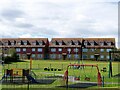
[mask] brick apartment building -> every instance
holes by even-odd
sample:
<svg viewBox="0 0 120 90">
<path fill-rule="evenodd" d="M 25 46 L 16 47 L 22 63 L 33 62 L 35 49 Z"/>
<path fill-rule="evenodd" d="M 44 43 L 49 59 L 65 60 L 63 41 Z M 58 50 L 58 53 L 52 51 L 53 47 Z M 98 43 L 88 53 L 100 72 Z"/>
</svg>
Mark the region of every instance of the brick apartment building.
<svg viewBox="0 0 120 90">
<path fill-rule="evenodd" d="M 99 60 L 104 60 L 109 59 L 109 51 L 113 50 L 115 47 L 115 39 L 113 38 L 53 38 L 50 43 L 49 48 L 49 53 L 50 59 L 65 59 L 63 60 L 68 59 L 68 60 L 70 59 L 74 60 L 75 59 L 80 59 L 81 57 L 81 53 L 82 55 L 83 60 L 84 59 L 95 59 L 95 55 L 99 55 L 99 59 L 98 57 Z M 84 41 L 85 39 L 84 44 L 87 47 L 83 48 L 82 49 L 82 54 L 81 52 L 81 46 L 83 39 Z"/>
<path fill-rule="evenodd" d="M 5 57 L 11 48 L 15 49 L 17 53 L 21 59 L 27 59 L 31 57 L 31 58 L 36 60 L 45 59 L 49 59 L 66 60 L 71 60 L 80 59 L 82 54 L 82 59 L 95 59 L 95 55 L 99 55 L 99 60 L 105 60 L 109 59 L 109 51 L 110 51 L 116 48 L 115 45 L 115 38 L 52 38 L 52 39 L 49 43 L 48 38 L 3 38 L 1 39 L 0 40 L 0 48 L 2 51 L 1 55 L 3 55 L 4 53 Z M 84 43 L 85 47 L 82 48 L 82 53 L 81 52 L 81 45 L 83 40 L 85 40 Z"/>
<path fill-rule="evenodd" d="M 29 59 L 31 57 L 33 59 L 37 59 L 35 60 L 40 59 L 47 59 L 48 57 L 48 53 L 47 49 L 48 51 L 49 42 L 47 38 L 2 38 L 0 41 L 0 47 L 3 47 L 1 48 L 2 50 L 2 54 L 3 52 L 5 56 L 9 55 L 6 53 L 9 53 L 10 49 L 15 49 L 17 53 L 21 59 Z"/>
</svg>

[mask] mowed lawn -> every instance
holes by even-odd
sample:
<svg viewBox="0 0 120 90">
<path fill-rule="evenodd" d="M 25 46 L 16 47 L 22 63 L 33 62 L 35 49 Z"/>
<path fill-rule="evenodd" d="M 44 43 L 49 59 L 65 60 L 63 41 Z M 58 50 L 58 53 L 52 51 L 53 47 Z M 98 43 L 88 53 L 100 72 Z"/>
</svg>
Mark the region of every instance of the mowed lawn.
<svg viewBox="0 0 120 90">
<path fill-rule="evenodd" d="M 43 78 L 47 76 L 62 75 L 64 75 L 64 73 L 66 69 L 69 64 L 77 64 L 78 62 L 78 60 L 32 60 L 32 71 L 36 74 L 37 78 Z M 98 65 L 99 69 L 103 78 L 104 75 L 105 79 L 106 84 L 107 83 L 112 83 L 108 85 L 104 85 L 107 87 L 116 87 L 120 86 L 116 83 L 118 83 L 118 77 L 114 77 L 110 78 L 108 77 L 109 71 L 109 62 L 101 61 L 97 61 L 83 60 L 85 61 L 80 61 L 80 64 L 89 64 Z M 79 76 L 81 81 L 86 82 L 84 79 L 85 77 L 89 77 L 90 78 L 90 82 L 97 82 L 97 69 L 94 67 L 84 67 L 84 69 L 76 69 L 72 67 L 69 67 L 69 76 L 77 76 L 75 77 Z M 30 61 L 28 60 L 24 60 L 24 62 L 20 62 L 9 64 L 4 65 L 4 69 L 11 69 L 15 68 L 28 69 L 30 68 Z M 113 69 L 112 67 L 113 72 L 113 76 L 119 74 L 120 72 L 118 72 L 118 66 L 119 62 L 112 62 Z M 56 85 L 59 86 L 60 82 L 56 81 L 56 82 L 50 85 L 47 85 L 47 88 L 48 87 L 52 88 L 56 86 Z M 53 69 L 57 69 L 56 71 L 46 71 L 43 69 L 47 68 L 51 69 L 52 67 Z M 107 70 L 106 72 L 103 72 L 100 70 L 104 68 L 108 69 Z M 46 86 L 46 85 L 39 85 L 39 87 L 37 86 L 39 88 L 41 87 L 46 88 Z M 58 69 L 61 69 L 63 71 L 58 71 Z M 70 81 L 69 83 L 71 83 Z"/>
</svg>

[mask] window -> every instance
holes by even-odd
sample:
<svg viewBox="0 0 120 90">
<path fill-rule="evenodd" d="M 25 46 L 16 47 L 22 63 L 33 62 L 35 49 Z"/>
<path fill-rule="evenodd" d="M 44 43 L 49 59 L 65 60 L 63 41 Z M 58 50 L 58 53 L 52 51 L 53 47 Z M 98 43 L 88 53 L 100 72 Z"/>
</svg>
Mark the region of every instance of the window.
<svg viewBox="0 0 120 90">
<path fill-rule="evenodd" d="M 111 51 L 111 49 L 107 49 L 107 52 Z"/>
<path fill-rule="evenodd" d="M 87 52 L 89 50 L 87 49 L 83 49 L 83 52 Z"/>
<path fill-rule="evenodd" d="M 104 52 L 104 49 L 100 49 L 101 52 Z"/>
<path fill-rule="evenodd" d="M 23 52 L 27 51 L 26 50 L 26 48 L 23 48 Z"/>
<path fill-rule="evenodd" d="M 68 53 L 67 58 L 71 58 L 71 55 L 69 54 Z"/>
<path fill-rule="evenodd" d="M 104 46 L 104 43 L 102 42 L 99 43 L 101 44 L 99 45 Z"/>
<path fill-rule="evenodd" d="M 78 42 L 74 42 L 76 46 L 77 44 L 78 46 Z"/>
<path fill-rule="evenodd" d="M 70 52 L 71 50 L 71 48 L 68 48 L 67 51 Z"/>
<path fill-rule="evenodd" d="M 21 45 L 21 42 L 18 42 L 18 45 Z"/>
<path fill-rule="evenodd" d="M 36 45 L 36 42 L 32 42 L 33 45 Z"/>
<path fill-rule="evenodd" d="M 101 55 L 100 58 L 103 59 L 104 57 L 104 55 Z"/>
<path fill-rule="evenodd" d="M 42 52 L 42 48 L 38 48 L 38 52 Z"/>
<path fill-rule="evenodd" d="M 88 45 L 87 42 L 84 42 L 84 45 L 87 46 Z"/>
<path fill-rule="evenodd" d="M 78 48 L 76 48 L 75 47 L 74 52 L 78 52 Z"/>
<path fill-rule="evenodd" d="M 111 46 L 111 42 L 106 43 L 109 45 L 107 46 Z"/>
<path fill-rule="evenodd" d="M 51 48 L 51 52 L 56 52 L 56 48 Z"/>
<path fill-rule="evenodd" d="M 108 54 L 107 59 L 109 59 L 109 55 Z"/>
<path fill-rule="evenodd" d="M 62 42 L 59 42 L 59 45 L 62 45 Z"/>
<path fill-rule="evenodd" d="M 61 53 L 60 55 L 59 53 L 58 58 L 61 59 L 62 57 Z"/>
<path fill-rule="evenodd" d="M 94 42 L 90 42 L 91 46 L 94 46 Z"/>
<path fill-rule="evenodd" d="M 54 58 L 55 60 L 56 56 L 55 54 L 51 54 L 50 56 L 53 60 Z"/>
<path fill-rule="evenodd" d="M 23 59 L 26 59 L 26 54 L 22 54 Z"/>
<path fill-rule="evenodd" d="M 69 40 L 68 45 L 72 45 L 72 41 L 71 43 Z"/>
<path fill-rule="evenodd" d="M 35 58 L 35 54 L 32 54 L 32 58 Z"/>
<path fill-rule="evenodd" d="M 5 42 L 5 45 L 8 45 L 8 42 Z"/>
<path fill-rule="evenodd" d="M 62 50 L 62 48 L 59 48 L 58 51 L 61 52 Z"/>
<path fill-rule="evenodd" d="M 83 59 L 87 59 L 87 55 L 83 55 L 83 57 L 82 55 Z"/>
<path fill-rule="evenodd" d="M 38 42 L 40 46 L 41 45 L 44 44 L 40 41 Z"/>
<path fill-rule="evenodd" d="M 23 41 L 23 44 L 26 45 L 27 45 L 27 41 Z"/>
<path fill-rule="evenodd" d="M 42 54 L 38 54 L 38 58 L 42 58 L 44 56 Z"/>
<path fill-rule="evenodd" d="M 11 42 L 12 47 L 14 44 L 14 42 Z"/>
<path fill-rule="evenodd" d="M 35 50 L 35 48 L 32 48 L 33 53 Z"/>
<path fill-rule="evenodd" d="M 91 55 L 90 58 L 93 59 L 94 57 L 94 55 Z"/>
<path fill-rule="evenodd" d="M 78 56 L 80 55 L 76 54 L 75 53 L 74 58 L 78 59 L 80 57 Z"/>
<path fill-rule="evenodd" d="M 20 52 L 20 48 L 16 48 L 16 52 Z"/>
<path fill-rule="evenodd" d="M 91 52 L 94 52 L 94 49 L 91 49 Z"/>
</svg>

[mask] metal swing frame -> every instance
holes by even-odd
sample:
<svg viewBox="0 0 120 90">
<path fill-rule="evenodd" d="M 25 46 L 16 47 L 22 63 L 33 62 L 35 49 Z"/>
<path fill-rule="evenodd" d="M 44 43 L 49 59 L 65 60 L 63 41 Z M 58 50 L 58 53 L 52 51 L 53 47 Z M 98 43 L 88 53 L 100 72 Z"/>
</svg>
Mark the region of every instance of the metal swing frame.
<svg viewBox="0 0 120 90">
<path fill-rule="evenodd" d="M 68 70 L 69 66 L 86 66 L 90 67 L 88 66 L 96 67 L 98 75 L 99 73 L 100 75 L 100 72 L 98 66 L 99 65 L 87 64 L 70 64 L 67 66 L 67 70 L 65 71 L 67 71 L 66 82 L 66 86 L 68 89 L 68 77 L 69 71 Z M 102 81 L 99 80 L 99 77 L 98 79 L 98 85 L 101 86 Z"/>
</svg>

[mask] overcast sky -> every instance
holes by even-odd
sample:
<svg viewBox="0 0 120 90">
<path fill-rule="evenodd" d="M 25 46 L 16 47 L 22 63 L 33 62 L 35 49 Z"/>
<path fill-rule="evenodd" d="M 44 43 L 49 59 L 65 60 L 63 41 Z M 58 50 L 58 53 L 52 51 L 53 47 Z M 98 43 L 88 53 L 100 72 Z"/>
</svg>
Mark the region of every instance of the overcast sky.
<svg viewBox="0 0 120 90">
<path fill-rule="evenodd" d="M 29 37 L 33 38 L 40 37 L 50 38 L 61 37 L 104 37 L 110 37 L 118 39 L 118 1 L 120 0 L 3 0 L 1 1 L 0 2 L 0 34 L 1 38 L 8 37 L 8 38 L 21 37 Z"/>
</svg>

